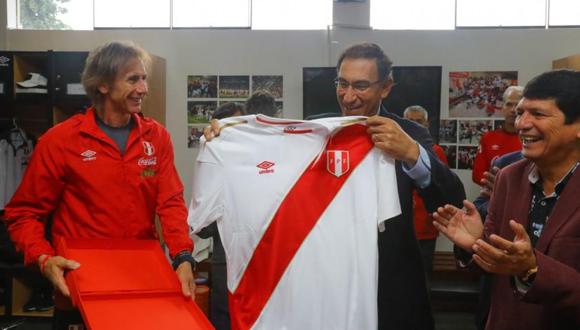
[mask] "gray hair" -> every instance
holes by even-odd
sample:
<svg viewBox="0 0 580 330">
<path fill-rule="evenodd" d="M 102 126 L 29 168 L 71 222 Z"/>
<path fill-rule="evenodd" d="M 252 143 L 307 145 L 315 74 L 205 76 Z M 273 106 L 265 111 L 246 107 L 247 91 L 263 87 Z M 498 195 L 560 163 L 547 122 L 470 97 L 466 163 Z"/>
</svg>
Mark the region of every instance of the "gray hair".
<svg viewBox="0 0 580 330">
<path fill-rule="evenodd" d="M 504 102 L 505 102 L 507 98 L 510 93 L 515 92 L 519 94 L 521 98 L 522 94 L 523 96 L 523 92 L 524 88 L 521 86 L 509 86 L 504 92 L 502 97 Z"/>
<path fill-rule="evenodd" d="M 409 112 L 419 112 L 423 114 L 425 118 L 425 120 L 428 120 L 428 114 L 427 110 L 423 107 L 419 105 L 414 105 L 407 107 L 404 111 L 403 116 L 406 117 Z"/>
<path fill-rule="evenodd" d="M 133 60 L 138 59 L 142 61 L 147 72 L 151 63 L 151 57 L 145 50 L 130 41 L 113 41 L 97 48 L 90 52 L 87 58 L 84 70 L 82 74 L 81 81 L 86 92 L 93 105 L 98 108 L 103 104 L 104 96 L 99 92 L 99 87 L 104 84 L 113 85 L 117 75 L 125 66 Z"/>
</svg>

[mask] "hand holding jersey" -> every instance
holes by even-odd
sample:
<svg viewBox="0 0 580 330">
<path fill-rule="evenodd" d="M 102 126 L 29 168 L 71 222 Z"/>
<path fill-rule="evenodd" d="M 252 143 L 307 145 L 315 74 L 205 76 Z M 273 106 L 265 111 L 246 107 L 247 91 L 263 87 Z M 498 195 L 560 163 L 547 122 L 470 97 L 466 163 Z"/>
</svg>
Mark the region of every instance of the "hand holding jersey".
<svg viewBox="0 0 580 330">
<path fill-rule="evenodd" d="M 420 152 L 417 142 L 410 137 L 394 120 L 380 116 L 372 116 L 367 119 L 367 124 L 369 128 L 367 131 L 371 136 L 375 146 L 391 157 L 398 160 L 404 161 L 409 168 L 413 167 L 418 160 Z"/>
<path fill-rule="evenodd" d="M 210 141 L 215 137 L 219 136 L 220 132 L 220 125 L 218 120 L 214 119 L 213 118 L 210 122 L 210 126 L 205 127 L 203 132 L 205 140 L 209 142 Z"/>
</svg>

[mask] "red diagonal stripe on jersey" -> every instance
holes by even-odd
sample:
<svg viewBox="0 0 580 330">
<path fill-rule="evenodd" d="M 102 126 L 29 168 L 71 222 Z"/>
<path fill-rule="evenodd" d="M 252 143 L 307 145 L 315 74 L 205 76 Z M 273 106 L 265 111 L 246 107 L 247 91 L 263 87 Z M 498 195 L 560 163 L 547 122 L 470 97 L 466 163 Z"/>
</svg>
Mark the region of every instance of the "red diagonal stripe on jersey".
<svg viewBox="0 0 580 330">
<path fill-rule="evenodd" d="M 349 151 L 350 155 L 351 167 L 348 173 L 338 178 L 327 171 L 326 150 L 322 154 L 320 159 L 314 161 L 298 180 L 281 204 L 255 250 L 235 292 L 229 296 L 231 319 L 233 329 L 248 329 L 252 327 L 258 318 L 289 264 L 305 239 L 315 225 L 322 214 L 334 198 L 349 176 L 372 148 L 373 144 L 369 136 L 366 132 L 367 127 L 359 124 L 345 127 L 332 137 L 327 146 L 327 150 L 342 150 Z"/>
</svg>

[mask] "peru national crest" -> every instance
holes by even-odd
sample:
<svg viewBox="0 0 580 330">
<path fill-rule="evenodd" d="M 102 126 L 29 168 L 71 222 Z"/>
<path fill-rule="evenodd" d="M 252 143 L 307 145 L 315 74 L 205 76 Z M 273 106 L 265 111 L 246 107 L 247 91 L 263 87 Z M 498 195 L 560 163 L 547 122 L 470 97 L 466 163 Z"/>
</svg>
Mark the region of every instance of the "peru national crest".
<svg viewBox="0 0 580 330">
<path fill-rule="evenodd" d="M 349 155 L 349 151 L 339 150 L 327 150 L 327 170 L 332 174 L 337 177 L 339 177 L 345 174 L 349 171 L 350 166 Z"/>
<path fill-rule="evenodd" d="M 155 149 L 152 143 L 147 141 L 142 141 L 144 149 L 144 154 L 148 156 L 153 156 L 155 153 Z"/>
</svg>

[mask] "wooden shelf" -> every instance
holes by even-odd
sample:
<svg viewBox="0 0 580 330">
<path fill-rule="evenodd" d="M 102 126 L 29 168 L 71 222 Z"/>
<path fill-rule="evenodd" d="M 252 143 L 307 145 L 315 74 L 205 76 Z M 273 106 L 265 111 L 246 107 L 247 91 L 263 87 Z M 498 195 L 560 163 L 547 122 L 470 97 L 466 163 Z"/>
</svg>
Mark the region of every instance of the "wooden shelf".
<svg viewBox="0 0 580 330">
<path fill-rule="evenodd" d="M 555 60 L 552 63 L 552 68 L 555 69 L 567 69 L 580 70 L 580 55 L 574 55 Z"/>
<path fill-rule="evenodd" d="M 48 311 L 40 312 L 26 312 L 22 309 L 30 297 L 32 292 L 30 288 L 25 285 L 22 281 L 15 277 L 14 277 L 12 281 L 12 316 L 18 316 L 41 317 L 53 317 L 53 309 Z"/>
</svg>

